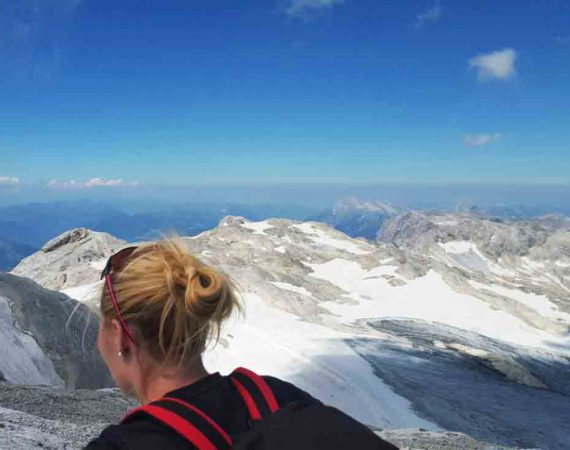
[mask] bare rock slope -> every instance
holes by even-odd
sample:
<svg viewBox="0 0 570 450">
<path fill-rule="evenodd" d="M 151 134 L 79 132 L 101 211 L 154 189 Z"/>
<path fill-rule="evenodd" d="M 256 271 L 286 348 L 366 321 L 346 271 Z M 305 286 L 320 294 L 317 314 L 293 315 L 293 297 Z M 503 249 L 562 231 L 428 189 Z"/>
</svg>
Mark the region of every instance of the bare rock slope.
<svg viewBox="0 0 570 450">
<path fill-rule="evenodd" d="M 17 383 L 51 384 L 70 388 L 83 387 L 98 388 L 112 385 L 112 380 L 96 349 L 96 339 L 98 318 L 89 312 L 85 306 L 63 294 L 45 289 L 31 280 L 0 272 L 0 355 L 0 369 L 6 380 Z"/>
</svg>

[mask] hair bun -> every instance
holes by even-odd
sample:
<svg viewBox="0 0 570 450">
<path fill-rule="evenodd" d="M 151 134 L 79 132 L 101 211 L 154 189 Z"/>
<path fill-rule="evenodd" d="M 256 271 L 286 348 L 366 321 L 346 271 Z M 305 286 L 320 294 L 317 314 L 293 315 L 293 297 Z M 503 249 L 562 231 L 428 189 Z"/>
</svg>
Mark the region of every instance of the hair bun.
<svg viewBox="0 0 570 450">
<path fill-rule="evenodd" d="M 186 287 L 185 300 L 185 305 L 191 312 L 205 319 L 212 318 L 216 313 L 228 290 L 227 280 L 222 275 L 207 267 L 193 267 Z"/>
<path fill-rule="evenodd" d="M 204 271 L 200 269 L 199 269 L 195 272 L 197 272 L 196 278 L 198 279 L 199 283 L 202 288 L 206 289 L 210 287 L 212 283 L 212 278 L 210 274 L 206 271 Z"/>
</svg>

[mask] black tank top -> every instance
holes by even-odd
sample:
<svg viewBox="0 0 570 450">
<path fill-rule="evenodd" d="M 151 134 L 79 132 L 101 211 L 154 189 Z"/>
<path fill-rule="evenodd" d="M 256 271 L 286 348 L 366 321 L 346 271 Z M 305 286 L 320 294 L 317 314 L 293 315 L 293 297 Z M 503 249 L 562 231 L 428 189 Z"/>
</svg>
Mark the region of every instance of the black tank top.
<svg viewBox="0 0 570 450">
<path fill-rule="evenodd" d="M 170 397 L 176 397 L 189 403 L 203 411 L 225 430 L 232 437 L 248 429 L 249 414 L 242 398 L 227 376 L 223 376 L 216 372 L 205 377 L 194 383 L 170 392 L 164 395 Z M 151 417 L 143 417 L 125 424 L 112 425 L 104 429 L 100 435 L 86 446 L 84 450 L 145 450 L 149 449 L 172 450 L 187 450 L 193 446 L 173 430 Z M 312 403 L 321 403 L 306 392 L 287 382 L 270 376 L 263 376 L 276 397 L 279 406 L 283 406 L 293 401 L 302 400 Z"/>
</svg>

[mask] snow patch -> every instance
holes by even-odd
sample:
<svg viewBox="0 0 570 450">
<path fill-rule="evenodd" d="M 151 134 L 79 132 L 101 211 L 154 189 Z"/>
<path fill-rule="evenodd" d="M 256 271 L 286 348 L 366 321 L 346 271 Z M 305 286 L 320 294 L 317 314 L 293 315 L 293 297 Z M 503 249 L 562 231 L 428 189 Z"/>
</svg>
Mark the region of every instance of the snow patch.
<svg viewBox="0 0 570 450">
<path fill-rule="evenodd" d="M 522 270 L 527 271 L 527 272 L 544 271 L 544 265 L 543 263 L 534 261 L 525 256 L 524 255 L 521 259 Z"/>
<path fill-rule="evenodd" d="M 66 289 L 59 291 L 65 294 L 74 299 L 91 307 L 98 307 L 102 290 L 104 285 L 103 281 L 99 281 L 94 283 Z"/>
<path fill-rule="evenodd" d="M 480 283 L 469 279 L 469 283 L 475 288 L 481 290 L 486 290 L 511 299 L 523 304 L 528 307 L 534 310 L 544 317 L 549 317 L 555 319 L 560 319 L 570 323 L 570 314 L 560 312 L 558 306 L 553 303 L 544 295 L 538 295 L 533 293 L 529 293 L 516 289 L 511 289 L 497 285 Z"/>
<path fill-rule="evenodd" d="M 456 220 L 443 220 L 441 221 L 435 221 L 436 225 L 441 226 L 456 226 L 460 223 Z"/>
<path fill-rule="evenodd" d="M 264 235 L 268 235 L 264 232 L 272 227 L 273 226 L 266 221 L 261 221 L 259 222 L 250 222 L 242 224 L 239 226 L 249 229 L 253 231 L 252 235 L 253 234 Z"/>
<path fill-rule="evenodd" d="M 486 275 L 490 275 L 492 271 L 490 267 L 491 263 L 478 249 L 475 244 L 467 241 L 452 241 L 445 243 L 439 243 L 439 245 L 446 253 L 448 259 L 441 262 L 454 266 L 458 266 L 476 272 L 480 272 Z M 432 254 L 434 258 L 441 260 L 437 254 Z"/>
<path fill-rule="evenodd" d="M 100 260 L 93 261 L 89 264 L 90 266 L 91 267 L 99 271 L 103 271 L 107 262 L 107 259 L 98 259 Z"/>
<path fill-rule="evenodd" d="M 296 228 L 308 235 L 315 236 L 310 238 L 318 245 L 329 247 L 348 252 L 356 255 L 367 254 L 374 250 L 371 249 L 367 250 L 354 243 L 352 238 L 348 238 L 345 240 L 334 237 L 328 233 L 318 228 L 314 228 L 311 223 L 304 223 L 292 225 L 292 227 Z"/>
<path fill-rule="evenodd" d="M 282 282 L 270 282 L 270 284 L 272 284 L 281 289 L 287 290 L 293 292 L 308 296 L 312 296 L 312 293 L 305 288 Z"/>
<path fill-rule="evenodd" d="M 451 241 L 444 243 L 439 243 L 439 246 L 443 248 L 447 253 L 456 254 L 462 254 L 467 253 L 471 251 L 477 252 L 477 247 L 472 243 L 468 241 Z"/>
</svg>

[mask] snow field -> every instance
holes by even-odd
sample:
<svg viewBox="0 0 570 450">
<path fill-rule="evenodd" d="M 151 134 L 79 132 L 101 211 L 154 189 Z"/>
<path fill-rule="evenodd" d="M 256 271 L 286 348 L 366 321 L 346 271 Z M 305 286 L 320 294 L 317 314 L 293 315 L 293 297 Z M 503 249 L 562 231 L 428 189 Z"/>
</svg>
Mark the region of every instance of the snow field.
<svg viewBox="0 0 570 450">
<path fill-rule="evenodd" d="M 370 365 L 343 341 L 354 336 L 332 330 L 326 327 L 301 321 L 296 316 L 268 307 L 256 294 L 245 294 L 244 301 L 247 310 L 245 320 L 235 318 L 226 325 L 223 337 L 229 342 L 227 346 L 221 344 L 205 353 L 205 364 L 211 370 L 229 373 L 236 367 L 243 366 L 260 373 L 275 376 L 294 383 L 325 403 L 336 406 L 364 423 L 381 427 L 422 427 L 432 429 L 439 429 L 436 425 L 417 416 L 411 409 L 409 401 L 395 393 L 374 374 Z"/>
<path fill-rule="evenodd" d="M 488 304 L 474 297 L 454 291 L 437 272 L 431 270 L 424 276 L 409 282 L 403 286 L 392 286 L 383 277 L 376 276 L 386 271 L 386 267 L 380 266 L 371 270 L 365 270 L 356 262 L 337 258 L 323 264 L 308 264 L 314 271 L 310 276 L 325 280 L 350 293 L 351 298 L 357 301 L 356 305 L 331 302 L 322 303 L 323 307 L 340 316 L 342 321 L 348 323 L 365 318 L 409 318 L 441 323 L 482 334 L 486 336 L 516 344 L 541 348 L 550 351 L 557 345 L 562 345 L 569 349 L 568 339 L 553 335 L 531 327 L 519 319 L 505 312 L 492 309 Z"/>
<path fill-rule="evenodd" d="M 366 249 L 362 248 L 362 247 L 368 245 L 363 243 L 362 246 L 357 245 L 350 241 L 354 239 L 343 240 L 333 237 L 320 229 L 314 227 L 309 222 L 292 225 L 295 228 L 310 236 L 315 243 L 322 246 L 329 247 L 355 254 L 357 255 L 370 253 L 374 248 Z"/>
</svg>

